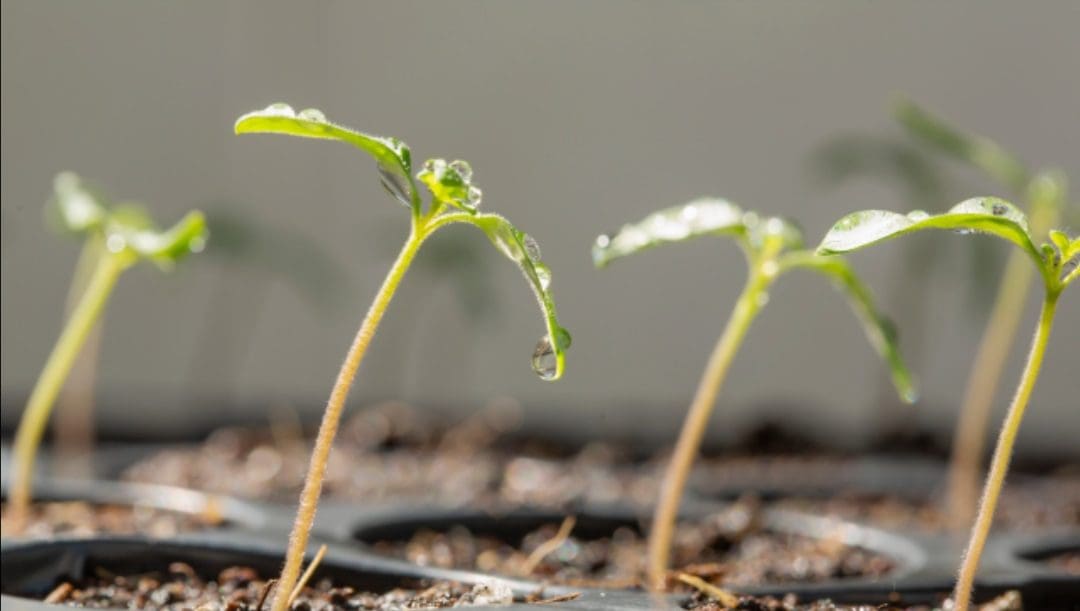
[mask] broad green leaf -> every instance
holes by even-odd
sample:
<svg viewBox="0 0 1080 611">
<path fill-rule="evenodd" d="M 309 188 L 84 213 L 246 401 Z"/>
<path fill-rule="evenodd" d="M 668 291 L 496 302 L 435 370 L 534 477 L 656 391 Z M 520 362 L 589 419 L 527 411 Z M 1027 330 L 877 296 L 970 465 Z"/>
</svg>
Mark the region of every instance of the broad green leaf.
<svg viewBox="0 0 1080 611">
<path fill-rule="evenodd" d="M 468 212 L 475 212 L 480 204 L 482 197 L 482 191 L 471 183 L 472 171 L 470 164 L 462 160 L 456 160 L 448 163 L 443 159 L 432 159 L 425 162 L 421 171 L 417 174 L 417 178 L 427 186 L 436 200 Z"/>
<path fill-rule="evenodd" d="M 757 222 L 757 216 L 745 214 L 739 207 L 723 199 L 702 198 L 687 204 L 658 211 L 647 216 L 639 222 L 625 225 L 614 235 L 602 235 L 597 238 L 592 250 L 593 263 L 598 267 L 602 267 L 617 259 L 664 244 L 674 243 L 705 235 L 732 235 L 745 236 L 747 231 L 747 219 Z"/>
<path fill-rule="evenodd" d="M 98 196 L 85 187 L 79 177 L 71 172 L 64 172 L 57 175 L 54 180 L 54 186 L 53 209 L 59 224 L 64 230 L 76 233 L 80 233 L 100 228 L 108 215 L 107 209 Z"/>
<path fill-rule="evenodd" d="M 169 269 L 178 261 L 189 254 L 203 251 L 208 235 L 204 215 L 199 211 L 191 211 L 169 229 L 161 231 L 151 225 L 147 225 L 145 216 L 135 213 L 133 208 L 127 208 L 128 212 L 120 215 L 111 215 L 106 230 L 106 246 L 112 253 L 130 252 L 138 257 L 150 260 L 163 269 Z"/>
<path fill-rule="evenodd" d="M 861 323 L 868 339 L 875 350 L 889 367 L 893 384 L 902 400 L 911 403 L 917 399 L 917 391 L 911 375 L 900 353 L 896 329 L 892 321 L 878 310 L 870 290 L 858 277 L 848 262 L 841 257 L 821 257 L 804 251 L 789 254 L 781 258 L 780 264 L 782 269 L 803 268 L 818 272 L 830 278 L 838 289 L 843 292 Z"/>
<path fill-rule="evenodd" d="M 547 332 L 536 345 L 532 358 L 533 369 L 544 380 L 555 380 L 562 376 L 565 366 L 565 351 L 570 347 L 571 337 L 568 331 L 559 324 L 553 299 L 550 291 L 551 275 L 550 269 L 542 262 L 539 247 L 534 239 L 520 231 L 501 215 L 488 213 L 462 217 L 461 221 L 473 224 L 485 233 L 497 249 L 517 264 L 533 290 L 544 318 Z"/>
<path fill-rule="evenodd" d="M 1030 178 L 1028 171 L 1022 163 L 994 142 L 982 137 L 967 135 L 951 127 L 945 122 L 909 100 L 901 100 L 896 104 L 895 114 L 900 123 L 913 134 L 951 155 L 974 165 L 1005 185 L 1016 194 L 1022 194 Z"/>
<path fill-rule="evenodd" d="M 366 134 L 328 121 L 323 113 L 316 109 L 308 109 L 297 112 L 288 104 L 273 104 L 262 110 L 245 114 L 238 119 L 234 128 L 236 134 L 259 133 L 276 133 L 302 137 L 342 141 L 357 147 L 371 155 L 377 163 L 383 185 L 392 196 L 405 205 L 417 209 L 420 203 L 411 174 L 411 154 L 409 148 L 400 140 Z"/>
<path fill-rule="evenodd" d="M 1025 215 L 1013 205 L 1001 199 L 990 197 L 982 197 L 965 200 L 943 214 L 931 215 L 919 210 L 906 215 L 880 210 L 867 210 L 849 214 L 836 223 L 828 232 L 817 249 L 818 254 L 825 255 L 845 253 L 889 239 L 924 229 L 939 229 L 952 230 L 961 233 L 989 233 L 1008 240 L 1019 246 L 1041 263 L 1040 253 L 1031 240 Z"/>
</svg>

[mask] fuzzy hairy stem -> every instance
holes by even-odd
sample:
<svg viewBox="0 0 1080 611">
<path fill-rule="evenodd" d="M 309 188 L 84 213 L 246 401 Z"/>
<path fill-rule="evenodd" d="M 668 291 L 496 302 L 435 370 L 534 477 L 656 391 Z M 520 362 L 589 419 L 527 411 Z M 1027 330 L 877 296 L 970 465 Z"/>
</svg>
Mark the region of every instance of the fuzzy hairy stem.
<svg viewBox="0 0 1080 611">
<path fill-rule="evenodd" d="M 272 611 L 286 611 L 289 606 L 289 598 L 299 578 L 304 555 L 312 525 L 314 521 L 330 451 L 341 419 L 347 397 L 363 358 L 381 320 L 398 286 L 427 234 L 419 232 L 414 229 L 389 271 L 374 299 L 347 353 L 334 385 L 321 422 L 304 485 L 300 497 L 298 510 L 290 536 L 285 563 L 278 581 L 272 607 Z"/>
<path fill-rule="evenodd" d="M 696 391 L 666 471 L 649 535 L 647 557 L 647 573 L 650 589 L 660 592 L 665 586 L 667 569 L 678 511 L 688 476 L 702 440 L 719 392 L 731 364 L 752 322 L 764 303 L 768 288 L 776 274 L 761 271 L 767 265 L 752 261 L 750 275 L 723 332 L 713 350 Z M 775 267 L 775 262 L 770 255 L 761 258 Z"/>
<path fill-rule="evenodd" d="M 1023 417 L 1040 370 L 1051 331 L 1059 293 L 1048 290 L 1041 310 L 1037 328 L 1022 376 L 1002 427 L 995 449 L 976 520 L 972 528 L 969 541 L 963 557 L 954 594 L 954 611 L 965 611 L 969 608 L 974 580 L 1011 459 L 1013 448 Z"/>
<path fill-rule="evenodd" d="M 30 502 L 35 458 L 55 401 L 87 337 L 96 325 L 120 274 L 131 262 L 127 254 L 107 254 L 100 257 L 76 307 L 72 312 L 31 393 L 17 430 L 14 445 L 15 470 L 10 493 L 10 507 L 12 523 L 16 531 L 20 530 L 26 517 Z"/>
</svg>

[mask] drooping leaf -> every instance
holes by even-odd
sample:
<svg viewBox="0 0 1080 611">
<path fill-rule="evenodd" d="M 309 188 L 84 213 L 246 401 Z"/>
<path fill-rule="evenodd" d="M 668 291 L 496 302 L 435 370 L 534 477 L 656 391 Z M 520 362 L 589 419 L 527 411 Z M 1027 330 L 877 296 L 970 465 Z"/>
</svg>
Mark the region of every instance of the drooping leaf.
<svg viewBox="0 0 1080 611">
<path fill-rule="evenodd" d="M 979 168 L 1012 190 L 1015 195 L 1023 192 L 1030 178 L 1028 170 L 1021 162 L 994 142 L 986 138 L 965 134 L 951 127 L 945 122 L 909 100 L 900 100 L 896 105 L 895 112 L 897 119 L 909 132 L 947 153 Z"/>
<path fill-rule="evenodd" d="M 917 391 L 911 375 L 900 353 L 896 328 L 890 319 L 878 310 L 870 290 L 859 278 L 848 262 L 841 257 L 828 257 L 818 256 L 802 251 L 783 256 L 780 264 L 782 269 L 803 268 L 818 272 L 828 277 L 845 296 L 862 325 L 869 342 L 889 368 L 893 384 L 902 400 L 911 403 L 917 399 Z"/>
<path fill-rule="evenodd" d="M 565 367 L 565 351 L 570 347 L 571 337 L 568 331 L 559 324 L 553 299 L 550 291 L 551 277 L 550 269 L 542 262 L 539 247 L 534 239 L 519 230 L 503 217 L 496 214 L 487 213 L 470 216 L 462 215 L 461 221 L 475 225 L 485 233 L 498 250 L 516 263 L 529 283 L 536 297 L 546 324 L 546 333 L 536 345 L 532 358 L 533 369 L 544 380 L 554 380 L 562 377 Z"/>
<path fill-rule="evenodd" d="M 303 137 L 341 141 L 357 147 L 371 155 L 376 161 L 384 187 L 404 205 L 417 209 L 420 205 L 419 198 L 411 173 L 411 154 L 407 145 L 397 139 L 366 134 L 331 122 L 318 109 L 308 109 L 297 112 L 288 104 L 273 104 L 262 110 L 245 114 L 238 119 L 234 128 L 236 134 L 261 133 L 276 133 Z"/>
<path fill-rule="evenodd" d="M 1039 262 L 1041 257 L 1028 232 L 1027 219 L 1021 211 L 1006 201 L 991 197 L 980 197 L 964 201 L 943 214 L 931 215 L 919 210 L 905 215 L 883 210 L 867 210 L 849 214 L 836 223 L 828 232 L 817 249 L 818 254 L 827 255 L 853 251 L 882 241 L 924 229 L 943 229 L 966 233 L 985 233 L 994 235 L 1010 241 L 1022 248 Z"/>
<path fill-rule="evenodd" d="M 417 178 L 427 186 L 436 200 L 468 212 L 475 212 L 480 204 L 482 197 L 482 193 L 480 189 L 472 184 L 472 170 L 470 165 L 462 160 L 456 160 L 448 163 L 443 159 L 432 159 L 425 162 L 421 171 L 417 174 Z"/>
<path fill-rule="evenodd" d="M 595 266 L 602 267 L 617 259 L 664 244 L 674 243 L 705 235 L 745 235 L 747 231 L 745 213 L 737 206 L 723 199 L 702 198 L 683 205 L 654 212 L 638 222 L 625 225 L 613 235 L 600 235 L 591 250 Z"/>
<path fill-rule="evenodd" d="M 62 172 L 54 178 L 54 195 L 51 208 L 59 224 L 64 230 L 75 233 L 80 233 L 100 228 L 108 214 L 106 207 L 98 196 L 84 186 L 79 176 L 71 172 Z"/>
</svg>

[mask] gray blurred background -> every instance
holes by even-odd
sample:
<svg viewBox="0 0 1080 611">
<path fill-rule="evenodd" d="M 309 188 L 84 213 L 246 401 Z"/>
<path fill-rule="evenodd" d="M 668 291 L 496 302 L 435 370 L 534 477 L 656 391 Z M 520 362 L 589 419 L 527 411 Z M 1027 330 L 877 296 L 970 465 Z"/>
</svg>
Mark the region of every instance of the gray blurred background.
<svg viewBox="0 0 1080 611">
<path fill-rule="evenodd" d="M 903 140 L 888 111 L 893 96 L 902 92 L 965 128 L 991 136 L 1035 166 L 1057 165 L 1080 183 L 1080 4 L 1069 2 L 896 3 L 398 2 L 361 3 L 207 2 L 3 2 L 2 7 L 2 426 L 9 432 L 57 334 L 78 245 L 46 231 L 41 212 L 57 170 L 73 169 L 119 198 L 144 200 L 164 223 L 198 205 L 217 223 L 209 250 L 166 278 L 146 267 L 122 277 L 107 314 L 98 391 L 100 428 L 111 434 L 192 435 L 221 420 L 264 422 L 284 404 L 316 419 L 354 330 L 407 230 L 407 215 L 381 192 L 370 160 L 347 146 L 279 137 L 231 135 L 236 116 L 276 101 L 323 109 L 332 120 L 409 142 L 415 158 L 445 157 L 471 160 L 487 209 L 504 213 L 541 243 L 563 322 L 575 334 L 566 378 L 544 383 L 530 371 L 529 356 L 542 328 L 532 296 L 514 268 L 469 227 L 447 230 L 429 244 L 405 282 L 362 370 L 350 404 L 400 398 L 454 419 L 503 396 L 525 406 L 527 428 L 662 442 L 673 439 L 702 367 L 744 278 L 744 264 L 733 245 L 709 240 L 655 251 L 596 272 L 588 251 L 595 234 L 702 194 L 724 195 L 746 207 L 797 217 L 813 244 L 839 215 L 861 207 L 904 209 L 916 206 L 896 184 L 871 176 L 830 183 L 818 171 L 821 148 L 851 133 Z M 1006 245 L 939 234 L 876 248 L 854 259 L 903 332 L 904 348 L 923 385 L 918 407 L 900 406 L 854 319 L 828 284 L 804 274 L 783 278 L 735 363 L 712 424 L 711 444 L 729 443 L 762 422 L 776 421 L 840 447 L 861 448 L 887 428 L 926 429 L 947 440 L 986 312 Z M 1077 454 L 1080 294 L 1067 295 L 1020 443 L 1027 456 Z M 1001 190 L 974 172 L 945 164 L 956 200 Z M 1016 378 L 1034 320 L 1034 294 L 997 401 L 999 415 Z M 911 254 L 932 248 L 946 259 L 933 271 Z"/>
</svg>

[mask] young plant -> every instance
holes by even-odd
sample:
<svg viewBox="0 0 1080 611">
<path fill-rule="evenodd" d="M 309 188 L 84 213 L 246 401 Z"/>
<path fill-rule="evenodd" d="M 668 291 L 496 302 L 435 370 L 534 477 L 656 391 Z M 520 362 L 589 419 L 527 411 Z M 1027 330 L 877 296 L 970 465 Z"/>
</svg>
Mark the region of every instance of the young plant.
<svg viewBox="0 0 1080 611">
<path fill-rule="evenodd" d="M 713 350 L 697 388 L 665 475 L 650 533 L 646 568 L 649 585 L 654 590 L 665 589 L 670 550 L 677 514 L 688 475 L 704 434 L 707 423 L 728 370 L 750 325 L 767 301 L 769 289 L 780 275 L 793 269 L 806 269 L 823 274 L 845 293 L 874 348 L 889 366 L 894 384 L 904 401 L 913 402 L 916 394 L 912 381 L 899 353 L 893 326 L 876 308 L 869 291 L 843 259 L 819 256 L 804 249 L 800 231 L 788 221 L 774 217 L 763 218 L 720 199 L 700 199 L 684 205 L 655 212 L 639 222 L 625 226 L 614 236 L 600 235 L 593 248 L 593 262 L 600 268 L 614 260 L 663 244 L 680 242 L 700 236 L 723 236 L 733 238 L 743 251 L 748 264 L 748 278 L 723 332 Z"/>
<path fill-rule="evenodd" d="M 285 611 L 290 593 L 296 584 L 320 494 L 328 457 L 348 393 L 370 342 L 401 280 L 424 241 L 439 229 L 457 223 L 471 224 L 484 232 L 497 249 L 517 264 L 536 295 L 547 329 L 532 353 L 532 368 L 543 380 L 554 380 L 562 376 L 570 334 L 559 325 L 550 291 L 551 275 L 549 268 L 542 262 L 537 242 L 516 228 L 505 218 L 496 214 L 479 212 L 482 191 L 472 184 L 472 170 L 467 162 L 432 159 L 425 162 L 413 180 L 410 148 L 397 139 L 369 135 L 329 122 L 321 111 L 310 109 L 296 112 L 287 104 L 275 104 L 239 118 L 235 126 L 236 133 L 276 133 L 302 137 L 340 141 L 355 146 L 374 158 L 381 183 L 391 196 L 411 212 L 411 229 L 402 248 L 375 297 L 348 351 L 332 390 L 320 425 L 290 538 L 284 566 L 276 587 L 273 611 Z M 422 183 L 432 196 L 425 208 L 416 181 Z"/>
<path fill-rule="evenodd" d="M 1011 253 L 1004 268 L 991 311 L 969 374 L 953 439 L 947 491 L 947 513 L 952 527 L 958 530 L 968 527 L 974 516 L 991 407 L 1006 360 L 1014 343 L 1034 273 L 1023 250 L 1016 250 Z M 900 100 L 895 109 L 896 117 L 909 133 L 938 150 L 976 167 L 999 183 L 1013 196 L 1025 198 L 1032 235 L 1043 235 L 1057 224 L 1066 200 L 1065 180 L 1059 173 L 1047 171 L 1032 175 L 1023 163 L 988 138 L 965 135 L 910 101 Z"/>
<path fill-rule="evenodd" d="M 1080 237 L 1071 238 L 1061 231 L 1049 231 L 1049 242 L 1036 247 L 1026 216 L 1015 206 L 999 198 L 984 197 L 965 200 L 944 214 L 931 215 L 919 210 L 905 215 L 885 211 L 871 210 L 853 213 L 838 221 L 823 239 L 817 253 L 824 256 L 849 252 L 899 236 L 927 229 L 944 229 L 963 234 L 984 233 L 1002 238 L 1019 247 L 1019 251 L 1034 263 L 1044 284 L 1044 298 L 1034 339 L 1019 383 L 999 435 L 977 514 L 962 562 L 954 594 L 955 610 L 966 611 L 970 603 L 972 585 L 1011 458 L 1015 438 L 1041 367 L 1060 295 L 1080 274 Z"/>
<path fill-rule="evenodd" d="M 100 318 L 113 288 L 121 273 L 141 260 L 148 260 L 166 271 L 190 253 L 202 251 L 207 238 L 204 218 L 200 211 L 191 211 L 171 228 L 163 231 L 157 228 L 141 208 L 133 205 L 109 206 L 83 186 L 77 175 L 62 172 L 55 180 L 55 207 L 60 224 L 70 232 L 86 235 L 90 244 L 84 252 L 93 262 L 93 267 L 29 398 L 16 433 L 14 448 L 15 471 L 11 486 L 9 510 L 13 527 L 18 531 L 25 521 L 30 501 L 35 457 L 55 400 L 87 337 Z"/>
</svg>

